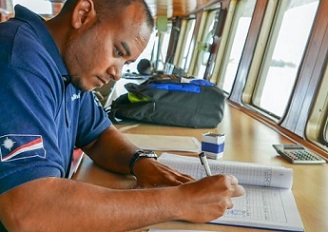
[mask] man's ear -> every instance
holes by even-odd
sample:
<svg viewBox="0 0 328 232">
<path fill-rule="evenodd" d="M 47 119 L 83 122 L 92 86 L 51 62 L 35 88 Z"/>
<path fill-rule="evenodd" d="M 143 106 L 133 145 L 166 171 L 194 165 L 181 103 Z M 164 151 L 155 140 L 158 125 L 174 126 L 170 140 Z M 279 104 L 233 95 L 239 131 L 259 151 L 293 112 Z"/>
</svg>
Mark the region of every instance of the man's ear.
<svg viewBox="0 0 328 232">
<path fill-rule="evenodd" d="M 94 7 L 94 3 L 93 0 L 78 0 L 74 9 L 72 13 L 72 24 L 73 28 L 77 29 L 79 28 L 84 24 L 91 21 L 95 20 L 96 15 Z"/>
</svg>

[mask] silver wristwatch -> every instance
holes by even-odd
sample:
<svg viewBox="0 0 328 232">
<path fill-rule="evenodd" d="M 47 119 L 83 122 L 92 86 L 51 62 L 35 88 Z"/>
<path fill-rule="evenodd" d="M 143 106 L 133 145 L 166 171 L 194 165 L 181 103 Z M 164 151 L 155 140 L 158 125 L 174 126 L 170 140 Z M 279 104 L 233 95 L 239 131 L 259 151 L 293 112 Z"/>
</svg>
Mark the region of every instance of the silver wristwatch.
<svg viewBox="0 0 328 232">
<path fill-rule="evenodd" d="M 141 158 L 152 158 L 156 160 L 158 159 L 157 155 L 154 151 L 150 150 L 145 150 L 139 149 L 141 150 L 137 150 L 132 157 L 129 164 L 130 172 L 133 176 L 134 175 L 133 170 L 133 168 L 137 160 Z"/>
</svg>

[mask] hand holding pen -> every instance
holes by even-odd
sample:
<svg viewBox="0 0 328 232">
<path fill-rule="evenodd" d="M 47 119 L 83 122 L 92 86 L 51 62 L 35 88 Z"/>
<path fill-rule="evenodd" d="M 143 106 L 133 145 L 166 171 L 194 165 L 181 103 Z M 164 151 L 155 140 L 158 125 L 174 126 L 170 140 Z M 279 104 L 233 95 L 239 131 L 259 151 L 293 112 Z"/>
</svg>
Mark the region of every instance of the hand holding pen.
<svg viewBox="0 0 328 232">
<path fill-rule="evenodd" d="M 239 196 L 244 194 L 245 192 L 244 188 L 238 184 L 238 181 L 236 177 L 232 175 L 228 174 L 223 174 L 225 175 L 217 175 L 220 176 L 225 176 L 229 178 L 231 186 L 233 186 L 233 190 L 234 188 L 235 190 L 234 196 Z M 200 160 L 202 165 L 203 165 L 207 176 L 212 176 L 212 175 L 207 158 L 204 152 L 201 152 L 199 155 Z"/>
</svg>

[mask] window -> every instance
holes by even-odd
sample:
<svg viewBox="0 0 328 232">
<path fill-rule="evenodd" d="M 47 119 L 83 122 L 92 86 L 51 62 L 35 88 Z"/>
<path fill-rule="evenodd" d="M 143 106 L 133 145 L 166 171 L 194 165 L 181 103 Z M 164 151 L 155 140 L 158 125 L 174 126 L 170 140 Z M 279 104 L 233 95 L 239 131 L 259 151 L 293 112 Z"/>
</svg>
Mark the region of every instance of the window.
<svg viewBox="0 0 328 232">
<path fill-rule="evenodd" d="M 274 26 L 266 51 L 261 68 L 258 81 L 252 101 L 253 104 L 276 117 L 281 117 L 285 110 L 296 79 L 298 70 L 301 63 L 308 39 L 316 13 L 319 0 L 290 0 L 288 1 L 279 1 L 279 4 Z"/>
<path fill-rule="evenodd" d="M 161 32 L 157 31 L 157 32 L 154 45 L 154 49 L 153 58 L 155 63 L 155 67 L 157 71 L 160 71 L 164 70 L 166 59 L 167 52 L 169 43 L 172 26 L 172 22 L 168 22 L 167 26 L 167 30 L 163 32 L 162 30 Z"/>
<path fill-rule="evenodd" d="M 255 6 L 256 0 L 247 0 L 245 1 L 238 1 L 236 10 L 233 22 L 232 22 L 230 35 L 228 36 L 228 40 L 226 48 L 225 57 L 221 64 L 216 64 L 219 66 L 214 68 L 216 69 L 219 68 L 218 75 L 219 76 L 218 85 L 221 88 L 226 92 L 230 93 L 236 75 L 239 63 L 242 53 L 246 39 Z"/>
<path fill-rule="evenodd" d="M 52 13 L 52 6 L 50 1 L 40 0 L 13 0 L 12 2 L 14 7 L 17 4 L 19 4 L 25 7 L 38 14 L 45 15 L 51 15 Z"/>
<path fill-rule="evenodd" d="M 181 52 L 182 55 L 179 62 L 178 66 L 183 68 L 186 72 L 187 71 L 191 60 L 191 51 L 193 50 L 194 42 L 193 34 L 196 22 L 196 18 L 187 20 L 187 23 L 185 35 L 183 46 Z"/>
<path fill-rule="evenodd" d="M 324 144 L 327 151 L 328 141 L 328 90 L 327 92 L 328 86 L 328 66 L 327 64 L 325 71 L 319 90 L 318 89 L 316 100 L 307 124 L 306 133 L 308 139 L 315 143 L 319 143 L 319 145 Z"/>
<path fill-rule="evenodd" d="M 202 37 L 201 41 L 198 45 L 197 53 L 198 55 L 193 74 L 196 78 L 203 78 L 209 56 L 209 50 L 208 50 L 210 46 L 213 42 L 213 36 L 214 31 L 215 17 L 218 11 L 219 10 L 212 10 L 207 13 L 205 28 L 202 31 Z"/>
</svg>

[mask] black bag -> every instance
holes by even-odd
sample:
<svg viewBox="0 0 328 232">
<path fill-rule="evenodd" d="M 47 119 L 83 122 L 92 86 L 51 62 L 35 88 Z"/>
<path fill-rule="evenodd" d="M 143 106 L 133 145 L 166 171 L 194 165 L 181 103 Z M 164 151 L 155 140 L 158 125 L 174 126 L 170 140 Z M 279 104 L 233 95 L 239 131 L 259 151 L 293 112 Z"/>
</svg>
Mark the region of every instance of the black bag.
<svg viewBox="0 0 328 232">
<path fill-rule="evenodd" d="M 126 84 L 125 87 L 129 92 L 122 95 L 112 102 L 108 115 L 113 122 L 117 122 L 117 119 L 124 120 L 128 119 L 143 122 L 174 126 L 198 128 L 212 128 L 217 126 L 221 121 L 223 117 L 225 101 L 225 96 L 223 92 L 211 83 L 207 81 L 194 79 L 188 83 L 182 83 L 180 78 L 170 76 L 166 78 L 154 76 L 143 83 L 139 85 L 131 83 Z"/>
</svg>

